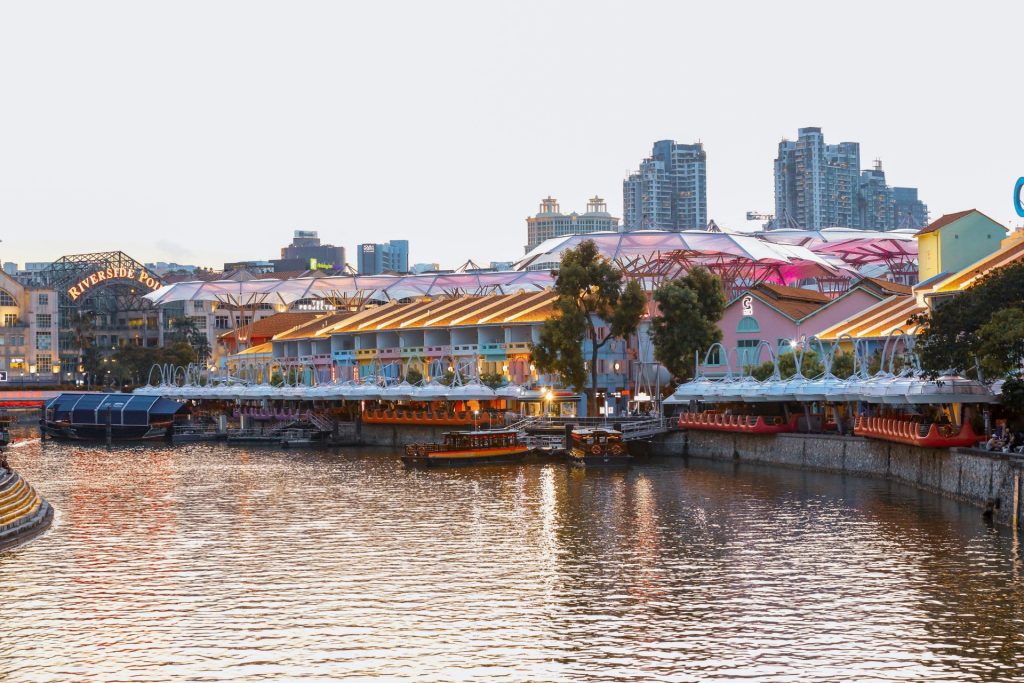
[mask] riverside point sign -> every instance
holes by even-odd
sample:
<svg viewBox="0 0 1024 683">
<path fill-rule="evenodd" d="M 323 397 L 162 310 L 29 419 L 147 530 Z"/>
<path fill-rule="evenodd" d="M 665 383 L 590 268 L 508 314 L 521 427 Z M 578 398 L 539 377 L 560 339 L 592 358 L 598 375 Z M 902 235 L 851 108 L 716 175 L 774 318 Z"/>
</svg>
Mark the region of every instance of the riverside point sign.
<svg viewBox="0 0 1024 683">
<path fill-rule="evenodd" d="M 109 281 L 120 281 L 140 285 L 152 291 L 161 287 L 160 282 L 150 274 L 143 269 L 138 269 L 131 267 L 114 267 L 96 271 L 69 288 L 67 292 L 74 302 L 90 289 Z"/>
<path fill-rule="evenodd" d="M 1024 217 L 1024 199 L 1022 199 L 1022 192 L 1024 192 L 1024 177 L 1020 177 L 1016 182 L 1013 195 L 1013 201 L 1015 210 L 1019 217 Z"/>
</svg>

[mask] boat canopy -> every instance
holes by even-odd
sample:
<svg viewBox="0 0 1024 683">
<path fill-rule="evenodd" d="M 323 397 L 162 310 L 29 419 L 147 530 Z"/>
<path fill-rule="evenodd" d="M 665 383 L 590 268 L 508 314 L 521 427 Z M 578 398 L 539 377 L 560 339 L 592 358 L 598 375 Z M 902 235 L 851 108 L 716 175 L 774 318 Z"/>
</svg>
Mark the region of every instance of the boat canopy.
<svg viewBox="0 0 1024 683">
<path fill-rule="evenodd" d="M 106 394 L 66 393 L 51 399 L 46 405 L 47 413 L 53 421 L 67 421 L 79 425 L 106 425 L 106 413 L 109 408 L 111 426 L 141 426 L 150 424 L 154 420 L 165 420 L 171 418 L 185 406 L 180 402 L 156 396 L 117 393 Z"/>
</svg>

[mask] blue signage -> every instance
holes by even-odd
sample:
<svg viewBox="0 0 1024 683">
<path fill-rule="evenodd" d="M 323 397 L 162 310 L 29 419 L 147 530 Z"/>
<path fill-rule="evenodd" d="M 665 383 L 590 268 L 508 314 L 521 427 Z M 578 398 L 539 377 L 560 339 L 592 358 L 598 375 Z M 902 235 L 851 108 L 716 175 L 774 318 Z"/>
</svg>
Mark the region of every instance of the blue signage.
<svg viewBox="0 0 1024 683">
<path fill-rule="evenodd" d="M 1022 200 L 1022 190 L 1024 190 L 1024 177 L 1020 177 L 1016 182 L 1013 197 L 1014 207 L 1019 217 L 1024 217 L 1024 200 Z"/>
</svg>

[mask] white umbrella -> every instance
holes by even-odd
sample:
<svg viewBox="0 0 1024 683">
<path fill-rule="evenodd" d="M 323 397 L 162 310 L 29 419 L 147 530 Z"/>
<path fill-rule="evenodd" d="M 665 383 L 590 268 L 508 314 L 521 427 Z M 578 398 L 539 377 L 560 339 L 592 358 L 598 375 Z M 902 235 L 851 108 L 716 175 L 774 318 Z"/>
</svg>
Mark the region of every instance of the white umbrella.
<svg viewBox="0 0 1024 683">
<path fill-rule="evenodd" d="M 496 398 L 496 394 L 494 390 L 486 386 L 475 380 L 473 380 L 468 383 L 460 386 L 451 387 L 447 396 L 447 401 L 488 400 L 492 400 Z"/>
<path fill-rule="evenodd" d="M 449 391 L 449 387 L 441 384 L 434 379 L 428 383 L 420 387 L 416 387 L 413 396 L 415 400 L 426 401 L 442 400 L 447 398 Z"/>
</svg>

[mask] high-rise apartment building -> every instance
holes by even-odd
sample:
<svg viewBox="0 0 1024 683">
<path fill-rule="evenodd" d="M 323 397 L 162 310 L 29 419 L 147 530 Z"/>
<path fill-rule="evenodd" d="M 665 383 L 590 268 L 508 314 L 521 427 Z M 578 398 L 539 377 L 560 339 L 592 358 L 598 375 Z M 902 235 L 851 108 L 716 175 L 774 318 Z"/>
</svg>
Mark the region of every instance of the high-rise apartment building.
<svg viewBox="0 0 1024 683">
<path fill-rule="evenodd" d="M 927 205 L 918 198 L 918 188 L 892 187 L 894 198 L 894 219 L 897 228 L 920 229 L 929 224 L 929 215 Z"/>
<path fill-rule="evenodd" d="M 877 230 L 890 230 L 899 227 L 921 227 L 927 223 L 927 208 L 918 200 L 916 188 L 902 188 L 902 196 L 913 197 L 905 200 L 905 212 L 912 215 L 906 226 L 901 226 L 896 208 L 895 188 L 888 187 L 879 161 L 871 170 L 861 171 L 859 142 L 843 142 L 833 145 L 826 144 L 820 127 L 807 127 L 798 130 L 798 140 L 780 142 L 774 165 L 775 196 L 776 200 L 775 214 L 778 225 L 795 225 L 801 228 L 815 230 L 830 227 L 847 227 Z"/>
<path fill-rule="evenodd" d="M 651 156 L 641 162 L 638 170 L 629 174 L 623 182 L 623 219 L 626 230 L 649 229 L 682 230 L 705 229 L 707 222 L 706 175 L 706 154 L 701 143 L 681 144 L 671 140 L 662 140 L 654 143 Z"/>
<path fill-rule="evenodd" d="M 585 234 L 610 231 L 615 232 L 619 230 L 619 218 L 611 216 L 607 209 L 607 204 L 601 197 L 595 196 L 588 200 L 586 213 L 581 215 L 575 212 L 563 214 L 556 199 L 550 196 L 542 200 L 537 215 L 526 218 L 528 237 L 525 252 L 529 251 L 547 239 L 573 234 Z"/>
<path fill-rule="evenodd" d="M 395 273 L 409 273 L 408 240 L 390 240 L 389 242 L 380 244 L 368 243 L 361 244 L 357 246 L 358 271 L 359 275 L 369 275 L 394 272 Z"/>
</svg>

